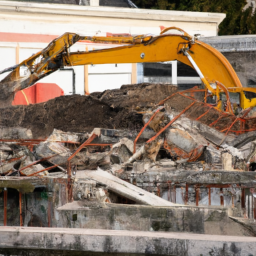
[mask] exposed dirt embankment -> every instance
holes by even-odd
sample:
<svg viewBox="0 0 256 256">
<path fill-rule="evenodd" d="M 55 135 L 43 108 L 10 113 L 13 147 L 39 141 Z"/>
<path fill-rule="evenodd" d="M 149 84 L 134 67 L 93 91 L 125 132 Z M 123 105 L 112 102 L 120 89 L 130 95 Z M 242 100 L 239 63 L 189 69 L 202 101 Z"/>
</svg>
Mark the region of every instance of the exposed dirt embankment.
<svg viewBox="0 0 256 256">
<path fill-rule="evenodd" d="M 59 97 L 44 103 L 26 106 L 14 106 L 0 109 L 0 126 L 11 127 L 20 127 L 32 129 L 33 138 L 43 138 L 49 136 L 52 132 L 54 128 L 65 131 L 76 132 L 90 132 L 93 128 L 98 127 L 113 129 L 140 129 L 143 125 L 141 115 L 137 113 L 137 110 L 143 110 L 143 108 L 152 106 L 176 91 L 176 87 L 162 84 L 153 85 L 149 84 L 141 84 L 137 85 L 124 85 L 121 89 L 109 90 L 102 93 L 94 93 L 89 96 L 84 96 L 76 95 Z"/>
</svg>

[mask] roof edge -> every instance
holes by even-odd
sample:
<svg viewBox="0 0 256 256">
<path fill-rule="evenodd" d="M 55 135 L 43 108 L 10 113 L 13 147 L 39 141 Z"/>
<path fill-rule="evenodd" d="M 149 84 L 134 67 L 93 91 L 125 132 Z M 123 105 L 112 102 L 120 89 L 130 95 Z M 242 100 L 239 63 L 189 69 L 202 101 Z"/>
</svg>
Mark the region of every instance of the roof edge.
<svg viewBox="0 0 256 256">
<path fill-rule="evenodd" d="M 184 11 L 162 10 L 148 9 L 143 9 L 112 7 L 98 6 L 100 7 L 73 5 L 58 4 L 38 3 L 21 2 L 13 1 L 0 1 L 0 11 L 20 12 L 27 13 L 40 13 L 62 15 L 86 16 L 119 18 L 132 19 L 150 20 L 169 21 L 183 21 L 204 22 L 215 23 L 220 24 L 226 16 L 226 14 L 222 13 L 194 12 Z"/>
</svg>

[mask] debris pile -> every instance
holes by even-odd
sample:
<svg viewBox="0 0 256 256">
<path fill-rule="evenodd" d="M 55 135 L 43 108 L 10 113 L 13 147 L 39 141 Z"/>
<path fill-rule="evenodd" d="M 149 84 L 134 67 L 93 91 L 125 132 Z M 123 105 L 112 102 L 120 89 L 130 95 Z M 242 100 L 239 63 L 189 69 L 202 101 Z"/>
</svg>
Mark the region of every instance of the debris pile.
<svg viewBox="0 0 256 256">
<path fill-rule="evenodd" d="M 136 177 L 142 177 L 150 173 L 154 174 L 153 182 L 157 182 L 159 174 L 167 175 L 172 172 L 178 174 L 190 169 L 201 174 L 205 171 L 242 172 L 255 170 L 256 143 L 255 139 L 256 133 L 252 131 L 246 135 L 228 131 L 236 128 L 236 123 L 227 113 L 220 127 L 216 127 L 217 121 L 220 117 L 215 115 L 216 109 L 206 104 L 199 107 L 201 96 L 190 97 L 188 101 L 180 101 L 181 97 L 191 92 L 189 90 L 181 93 L 169 85 L 156 85 L 145 84 L 139 85 L 124 86 L 119 90 L 111 90 L 100 93 L 95 93 L 90 96 L 74 96 L 57 98 L 46 103 L 28 106 L 21 106 L 3 109 L 4 113 L 12 113 L 11 118 L 5 119 L 3 114 L 1 118 L 1 124 L 6 126 L 0 129 L 2 140 L 0 147 L 0 176 L 49 176 L 53 175 L 68 178 L 70 188 L 75 187 L 73 197 L 78 200 L 89 196 L 88 185 L 83 190 L 74 182 L 78 173 L 98 170 L 103 170 L 111 175 L 119 177 L 133 184 Z M 97 198 L 107 198 L 104 191 L 97 190 Z M 51 132 L 47 139 L 41 137 Z M 129 199 L 135 201 L 136 196 Z M 21 111 L 23 115 L 18 115 Z"/>
</svg>

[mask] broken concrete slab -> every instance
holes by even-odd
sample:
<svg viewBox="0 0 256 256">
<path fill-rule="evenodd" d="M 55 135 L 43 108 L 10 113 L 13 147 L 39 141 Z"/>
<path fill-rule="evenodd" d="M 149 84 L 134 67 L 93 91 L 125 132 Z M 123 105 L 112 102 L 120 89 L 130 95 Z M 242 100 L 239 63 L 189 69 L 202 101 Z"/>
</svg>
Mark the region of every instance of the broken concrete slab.
<svg viewBox="0 0 256 256">
<path fill-rule="evenodd" d="M 110 152 L 110 156 L 112 163 L 117 164 L 125 163 L 132 155 L 134 145 L 132 140 L 130 140 L 126 138 L 121 138 L 119 142 L 113 145 L 111 150 Z"/>
<path fill-rule="evenodd" d="M 50 156 L 57 155 L 48 160 L 48 161 L 54 164 L 66 167 L 68 157 L 72 156 L 71 155 L 71 151 L 62 144 L 63 143 L 51 142 L 46 141 L 41 143 L 35 147 L 35 151 L 38 157 L 39 156 L 41 158 L 45 158 Z"/>
<path fill-rule="evenodd" d="M 200 121 L 192 120 L 184 116 L 180 117 L 175 123 L 175 125 L 179 125 L 182 127 L 186 130 L 190 131 L 191 129 L 195 131 L 194 134 L 200 134 L 205 140 L 218 146 L 223 140 L 225 137 L 225 143 L 229 145 L 233 144 L 232 143 L 236 138 L 236 136 L 232 134 L 228 134 L 228 136 L 211 127 L 208 125 L 198 122 Z"/>
<path fill-rule="evenodd" d="M 89 178 L 96 181 L 101 184 L 107 186 L 108 190 L 112 191 L 117 194 L 134 201 L 139 204 L 157 206 L 171 206 L 176 205 L 163 199 L 155 195 L 137 187 L 137 186 L 131 184 L 116 177 L 107 172 L 100 170 L 96 170 L 98 171 L 80 171 L 76 173 L 76 179 L 87 179 Z"/>
<path fill-rule="evenodd" d="M 32 175 L 38 172 L 39 172 L 37 175 L 42 176 L 47 176 L 49 174 L 48 171 L 40 172 L 41 171 L 45 169 L 45 167 L 40 164 L 34 164 L 36 165 L 32 165 L 32 166 L 25 169 L 21 171 L 20 172 L 21 175 L 28 176 Z M 29 160 L 28 157 L 23 161 L 22 162 L 19 168 L 20 169 L 21 169 L 26 166 L 27 166 L 33 162 Z"/>
<path fill-rule="evenodd" d="M 52 142 L 58 142 L 62 141 L 69 142 L 79 142 L 80 138 L 79 138 L 78 134 L 70 132 L 65 132 L 60 130 L 54 129 L 52 133 L 47 139 L 47 141 Z"/>
<path fill-rule="evenodd" d="M 21 163 L 27 158 L 27 150 L 22 147 L 18 147 L 14 152 L 13 151 L 11 156 L 8 152 L 7 154 L 6 152 L 7 158 L 1 159 L 0 166 L 0 174 L 5 175 L 10 172 L 11 172 L 15 171 L 15 167 L 18 168 Z M 0 155 L 4 156 L 4 152 Z"/>
<path fill-rule="evenodd" d="M 109 152 L 105 152 L 89 153 L 86 151 L 82 151 L 84 152 L 79 152 L 71 161 L 71 163 L 77 165 L 77 169 L 80 170 L 88 169 L 89 170 L 97 170 L 98 166 L 99 167 L 103 169 L 110 169 L 110 165 L 111 165 Z"/>
<path fill-rule="evenodd" d="M 100 144 L 114 144 L 119 143 L 122 138 L 126 138 L 130 140 L 134 140 L 136 135 L 136 133 L 135 131 L 131 132 L 130 130 L 124 130 L 112 129 L 94 128 L 88 137 L 89 137 L 94 134 L 98 136 L 93 140 L 93 143 Z"/>
<path fill-rule="evenodd" d="M 18 165 L 27 157 L 25 156 L 24 156 L 18 160 L 8 163 L 2 163 L 0 166 L 0 173 L 1 175 L 5 175 L 15 170 L 14 166 L 18 164 Z"/>
<path fill-rule="evenodd" d="M 166 134 L 166 140 L 167 144 L 171 145 L 173 144 L 177 146 L 181 149 L 187 153 L 191 152 L 193 150 L 198 146 L 197 144 L 187 131 L 185 131 L 178 129 L 168 129 L 167 133 Z"/>
</svg>

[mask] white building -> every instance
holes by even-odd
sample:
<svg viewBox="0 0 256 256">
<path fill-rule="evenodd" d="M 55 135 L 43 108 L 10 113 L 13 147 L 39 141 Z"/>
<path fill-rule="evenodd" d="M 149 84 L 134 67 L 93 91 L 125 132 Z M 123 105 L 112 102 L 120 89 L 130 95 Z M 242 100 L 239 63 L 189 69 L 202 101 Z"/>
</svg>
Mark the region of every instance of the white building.
<svg viewBox="0 0 256 256">
<path fill-rule="evenodd" d="M 0 1 L 0 70 L 17 64 L 48 45 L 50 41 L 66 32 L 74 32 L 79 34 L 92 36 L 97 35 L 105 36 L 109 33 L 128 33 L 133 35 L 138 34 L 159 34 L 161 31 L 161 27 L 168 27 L 175 26 L 183 29 L 190 34 L 200 34 L 203 36 L 216 36 L 219 25 L 225 17 L 225 14 L 175 11 L 149 10 L 144 9 L 104 6 L 96 6 L 103 2 L 110 3 L 116 0 L 98 0 L 84 1 L 72 0 L 80 4 L 89 4 L 94 6 L 88 6 L 65 4 L 36 3 L 31 1 Z M 142 82 L 140 75 L 138 76 L 140 67 L 135 64 L 118 64 L 116 65 L 112 64 L 106 65 L 84 66 L 74 67 L 76 78 L 76 93 L 83 94 L 86 92 L 103 91 L 107 89 L 119 88 L 123 84 Z M 63 88 L 66 94 L 72 93 L 72 72 L 68 71 L 57 71 L 39 82 L 51 82 L 56 83 Z M 107 45 L 96 45 L 92 43 L 83 42 L 78 42 L 70 51 L 86 51 L 99 48 L 110 47 Z M 0 75 L 0 80 L 7 74 Z M 126 0 L 131 4 L 131 0 Z M 125 6 L 124 2 L 121 6 Z"/>
</svg>

